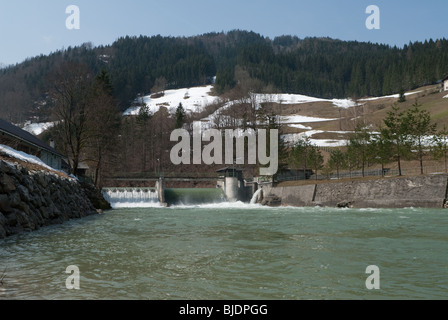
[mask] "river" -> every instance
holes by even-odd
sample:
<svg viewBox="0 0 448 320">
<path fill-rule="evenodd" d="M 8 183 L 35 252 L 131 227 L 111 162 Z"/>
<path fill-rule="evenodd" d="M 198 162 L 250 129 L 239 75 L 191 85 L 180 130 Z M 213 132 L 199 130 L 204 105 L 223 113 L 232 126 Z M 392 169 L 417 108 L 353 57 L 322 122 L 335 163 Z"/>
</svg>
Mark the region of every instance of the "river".
<svg viewBox="0 0 448 320">
<path fill-rule="evenodd" d="M 269 208 L 238 203 L 156 208 L 116 209 L 103 214 L 44 228 L 36 232 L 17 235 L 0 241 L 0 299 L 42 299 L 107 300 L 111 299 L 166 300 L 243 300 L 404 299 L 448 299 L 448 212 L 443 210 L 421 209 L 344 209 L 322 208 Z M 66 272 L 67 266 L 76 266 L 79 271 L 79 290 L 67 290 L 66 281 L 71 274 Z M 375 266 L 379 269 L 372 283 L 380 285 L 379 289 L 368 289 L 365 282 L 371 274 L 365 272 L 368 266 Z"/>
</svg>

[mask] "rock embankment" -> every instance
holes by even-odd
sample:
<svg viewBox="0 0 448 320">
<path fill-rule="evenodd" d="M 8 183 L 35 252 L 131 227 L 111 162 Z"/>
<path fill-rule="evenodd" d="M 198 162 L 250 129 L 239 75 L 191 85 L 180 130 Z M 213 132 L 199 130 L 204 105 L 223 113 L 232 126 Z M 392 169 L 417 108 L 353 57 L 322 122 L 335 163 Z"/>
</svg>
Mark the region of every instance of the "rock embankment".
<svg viewBox="0 0 448 320">
<path fill-rule="evenodd" d="M 23 232 L 38 230 L 43 227 L 55 224 L 60 224 L 68 220 L 85 217 L 91 215 L 98 213 L 97 212 L 81 184 L 75 180 L 47 170 L 31 170 L 20 164 L 15 164 L 5 161 L 0 161 L 0 239 Z"/>
</svg>

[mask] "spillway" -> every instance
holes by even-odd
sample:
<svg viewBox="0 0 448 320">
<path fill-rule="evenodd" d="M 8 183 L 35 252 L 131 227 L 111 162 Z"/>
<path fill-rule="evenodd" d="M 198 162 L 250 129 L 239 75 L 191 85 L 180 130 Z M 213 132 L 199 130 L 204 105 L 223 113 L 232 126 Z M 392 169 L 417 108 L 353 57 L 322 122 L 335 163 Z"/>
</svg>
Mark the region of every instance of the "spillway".
<svg viewBox="0 0 448 320">
<path fill-rule="evenodd" d="M 165 196 L 166 202 L 172 205 L 191 205 L 210 204 L 214 204 L 226 202 L 226 198 L 224 193 L 222 189 L 218 188 L 188 188 L 182 189 L 165 189 Z"/>
<path fill-rule="evenodd" d="M 104 198 L 110 203 L 113 208 L 128 208 L 151 207 L 160 206 L 158 194 L 156 188 L 104 188 L 102 191 Z"/>
</svg>

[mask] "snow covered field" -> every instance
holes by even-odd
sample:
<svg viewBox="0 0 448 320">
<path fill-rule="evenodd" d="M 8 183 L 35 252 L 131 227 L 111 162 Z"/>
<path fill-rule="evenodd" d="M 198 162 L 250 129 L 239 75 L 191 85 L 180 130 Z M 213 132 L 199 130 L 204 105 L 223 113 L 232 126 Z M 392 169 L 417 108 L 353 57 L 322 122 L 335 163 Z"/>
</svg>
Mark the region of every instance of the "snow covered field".
<svg viewBox="0 0 448 320">
<path fill-rule="evenodd" d="M 143 97 L 143 101 L 151 113 L 155 113 L 163 106 L 170 108 L 177 108 L 181 102 L 183 107 L 186 111 L 196 112 L 208 105 L 213 103 L 219 99 L 219 97 L 211 96 L 210 92 L 213 86 L 209 86 L 169 90 L 165 91 L 165 95 L 163 97 L 154 99 L 149 96 Z M 125 111 L 124 116 L 134 115 L 138 115 L 141 107 L 132 107 Z M 137 100 L 136 102 L 142 102 Z"/>
<path fill-rule="evenodd" d="M 176 108 L 181 103 L 186 111 L 198 112 L 204 107 L 220 100 L 219 97 L 210 95 L 213 86 L 209 86 L 169 90 L 165 91 L 165 95 L 163 97 L 154 99 L 149 95 L 142 98 L 147 107 L 150 112 L 155 113 L 163 106 L 170 108 Z M 338 108 L 349 108 L 354 106 L 357 104 L 350 99 L 323 99 L 297 94 L 254 94 L 254 99 L 258 105 L 268 102 L 282 104 L 301 104 L 319 102 L 329 102 Z M 132 107 L 124 112 L 123 116 L 138 115 L 141 107 Z M 229 108 L 234 102 L 230 101 L 222 108 Z M 137 103 L 141 102 L 140 100 L 136 100 Z"/>
<path fill-rule="evenodd" d="M 218 102 L 221 98 L 209 95 L 214 86 L 204 86 L 206 87 L 187 88 L 175 90 L 169 90 L 165 91 L 165 96 L 154 99 L 149 96 L 143 97 L 143 101 L 150 112 L 155 113 L 163 106 L 169 108 L 176 108 L 181 102 L 184 109 L 188 112 L 199 112 L 207 105 Z M 276 103 L 285 105 L 324 102 L 332 103 L 335 108 L 351 108 L 357 104 L 351 99 L 323 99 L 297 94 L 253 94 L 251 100 L 259 107 L 264 103 Z M 307 132 L 298 134 L 289 134 L 284 136 L 286 141 L 295 141 L 305 135 L 310 137 L 314 134 L 324 132 L 315 130 L 309 125 L 314 122 L 324 122 L 338 120 L 325 118 L 298 115 L 285 116 L 281 117 L 281 122 L 295 128 L 305 130 Z M 227 101 L 222 107 L 212 114 L 202 120 L 204 128 L 209 128 L 214 120 L 219 118 L 224 119 L 220 114 L 227 109 L 234 105 L 236 101 Z M 328 147 L 335 146 L 341 146 L 346 144 L 346 140 L 328 140 L 310 139 L 315 145 Z M 132 107 L 124 112 L 123 116 L 137 115 L 142 107 Z M 135 102 L 141 102 L 139 99 Z"/>
</svg>

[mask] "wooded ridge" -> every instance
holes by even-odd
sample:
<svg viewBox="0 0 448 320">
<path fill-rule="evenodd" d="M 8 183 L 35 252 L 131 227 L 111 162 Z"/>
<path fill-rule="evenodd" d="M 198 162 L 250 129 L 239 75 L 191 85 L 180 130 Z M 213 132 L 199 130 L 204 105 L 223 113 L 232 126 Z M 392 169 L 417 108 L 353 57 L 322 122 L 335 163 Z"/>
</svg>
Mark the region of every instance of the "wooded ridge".
<svg viewBox="0 0 448 320">
<path fill-rule="evenodd" d="M 45 56 L 30 58 L 22 63 L 0 70 L 0 117 L 15 123 L 23 122 L 34 115 L 45 115 L 45 101 L 47 97 L 49 75 L 64 62 L 85 63 L 95 73 L 105 70 L 110 76 L 121 109 L 125 110 L 139 94 L 154 93 L 162 84 L 165 89 L 170 89 L 210 84 L 216 75 L 215 93 L 222 94 L 234 87 L 238 80 L 235 74 L 241 69 L 256 81 L 260 88 L 268 87 L 274 92 L 297 93 L 324 98 L 354 98 L 386 95 L 430 84 L 434 84 L 448 74 L 448 40 L 442 39 L 410 43 L 401 48 L 380 44 L 345 41 L 327 38 L 308 38 L 302 39 L 292 36 L 279 36 L 273 40 L 253 32 L 235 30 L 230 32 L 210 33 L 192 37 L 166 37 L 158 36 L 122 37 L 110 45 L 94 47 L 90 42 L 74 48 L 70 47 Z"/>
</svg>

